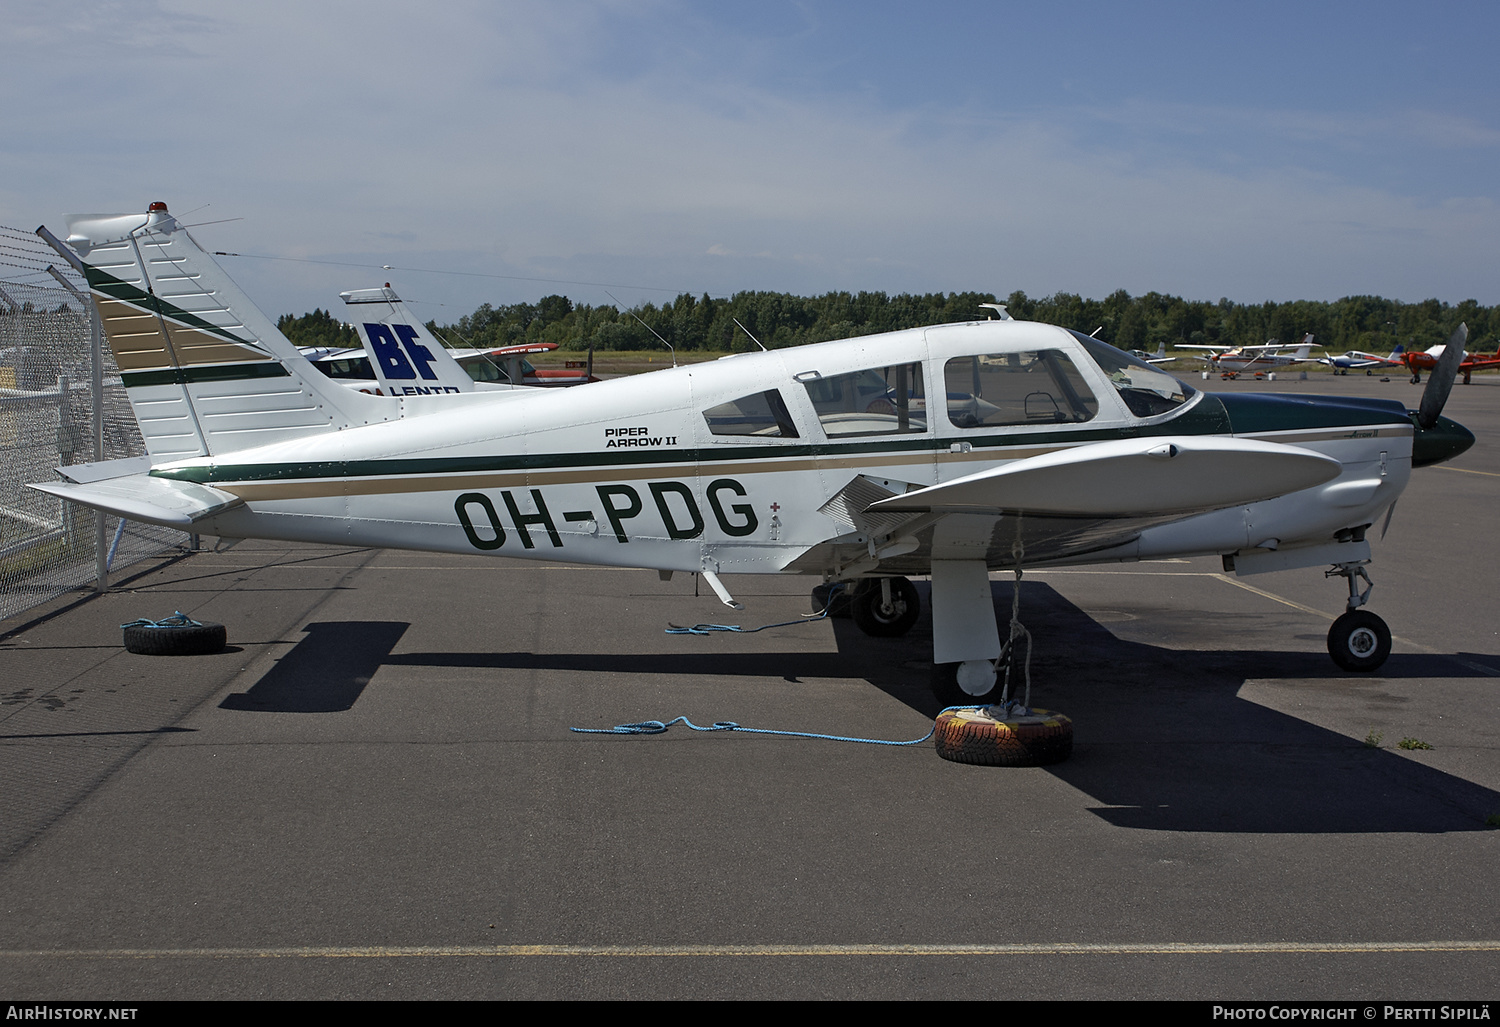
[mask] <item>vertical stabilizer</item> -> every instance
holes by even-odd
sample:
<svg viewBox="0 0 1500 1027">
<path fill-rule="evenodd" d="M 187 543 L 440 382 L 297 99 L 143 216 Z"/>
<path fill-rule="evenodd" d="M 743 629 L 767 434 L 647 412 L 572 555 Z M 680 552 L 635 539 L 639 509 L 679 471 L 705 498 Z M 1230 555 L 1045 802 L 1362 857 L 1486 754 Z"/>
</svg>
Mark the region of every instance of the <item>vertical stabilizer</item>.
<svg viewBox="0 0 1500 1027">
<path fill-rule="evenodd" d="M 405 308 L 387 282 L 383 288 L 346 291 L 339 294 L 347 305 L 347 315 L 354 323 L 384 395 L 395 397 L 421 396 L 475 391 L 475 382 L 449 353 Z"/>
<path fill-rule="evenodd" d="M 342 388 L 316 372 L 262 312 L 257 309 L 212 258 L 168 212 L 164 203 L 152 203 L 145 214 L 70 216 L 68 244 L 81 256 L 96 307 L 153 465 L 235 451 L 396 417 L 395 404 Z"/>
</svg>

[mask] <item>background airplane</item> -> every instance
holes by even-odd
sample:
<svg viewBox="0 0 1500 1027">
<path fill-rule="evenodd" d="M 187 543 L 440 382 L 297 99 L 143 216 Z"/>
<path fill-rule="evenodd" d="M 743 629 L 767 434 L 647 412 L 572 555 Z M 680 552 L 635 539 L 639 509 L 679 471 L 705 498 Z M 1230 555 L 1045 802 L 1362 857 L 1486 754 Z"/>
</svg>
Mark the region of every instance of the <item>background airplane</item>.
<svg viewBox="0 0 1500 1027">
<path fill-rule="evenodd" d="M 1134 350 L 1128 351 L 1138 359 L 1153 365 L 1174 362 L 1179 358 L 1166 355 L 1165 343 L 1160 343 L 1157 351 L 1153 354 L 1140 350 Z"/>
<path fill-rule="evenodd" d="M 566 387 L 599 380 L 592 375 L 592 348 L 583 369 L 536 369 L 524 356 L 558 349 L 556 343 L 536 343 L 486 349 L 451 349 L 443 346 L 403 305 L 389 283 L 381 289 L 350 290 L 340 294 L 361 340 L 362 348 L 306 348 L 301 351 L 318 370 L 346 386 L 368 394 L 387 396 L 424 395 L 510 388 L 514 386 Z"/>
<path fill-rule="evenodd" d="M 1322 358 L 1317 358 L 1316 362 L 1332 368 L 1334 375 L 1342 375 L 1353 369 L 1365 369 L 1367 374 L 1372 374 L 1374 369 L 1401 366 L 1401 357 L 1405 349 L 1399 344 L 1394 347 L 1391 354 L 1387 356 L 1355 350 L 1347 351 L 1343 354 L 1336 356 L 1327 354 Z"/>
<path fill-rule="evenodd" d="M 1244 371 L 1264 371 L 1308 361 L 1311 357 L 1311 349 L 1314 336 L 1310 333 L 1305 335 L 1300 345 L 1291 353 L 1282 352 L 1289 348 L 1273 339 L 1267 344 L 1255 346 L 1229 347 L 1201 345 L 1176 346 L 1176 349 L 1200 350 L 1209 351 L 1208 355 L 1196 358 L 1207 361 L 1228 377 L 1233 377 Z"/>
<path fill-rule="evenodd" d="M 1402 354 L 1400 360 L 1412 374 L 1411 383 L 1420 384 L 1422 371 L 1434 371 L 1449 344 L 1440 344 L 1423 351 L 1407 352 Z M 1463 376 L 1464 384 L 1470 384 L 1473 371 L 1487 369 L 1500 368 L 1500 343 L 1497 343 L 1497 351 L 1494 355 L 1464 353 L 1458 365 L 1458 372 Z"/>
</svg>

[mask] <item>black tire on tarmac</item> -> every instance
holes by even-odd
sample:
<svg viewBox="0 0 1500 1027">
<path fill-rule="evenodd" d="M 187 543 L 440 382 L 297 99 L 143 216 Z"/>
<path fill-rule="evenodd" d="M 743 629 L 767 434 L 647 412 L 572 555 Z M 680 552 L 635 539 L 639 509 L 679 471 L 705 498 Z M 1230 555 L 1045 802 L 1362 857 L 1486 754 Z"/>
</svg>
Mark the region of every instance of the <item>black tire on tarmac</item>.
<svg viewBox="0 0 1500 1027">
<path fill-rule="evenodd" d="M 205 622 L 200 624 L 153 627 L 134 624 L 123 628 L 124 646 L 131 653 L 160 656 L 216 654 L 224 649 L 227 641 L 226 629 L 221 623 Z"/>
<path fill-rule="evenodd" d="M 850 598 L 850 614 L 857 627 L 865 634 L 874 637 L 900 637 L 908 633 L 920 616 L 920 598 L 914 585 L 906 577 L 891 577 L 890 581 L 892 592 L 892 610 L 882 610 L 882 587 L 879 579 L 863 579 L 856 587 Z"/>
<path fill-rule="evenodd" d="M 1063 714 L 1034 708 L 1028 715 L 997 720 L 988 715 L 989 708 L 975 710 L 949 710 L 938 715 L 933 736 L 937 754 L 945 760 L 972 765 L 999 766 L 1039 766 L 1060 762 L 1068 758 L 1072 751 L 1073 729 L 1071 720 Z"/>
<path fill-rule="evenodd" d="M 1330 655 L 1336 664 L 1345 670 L 1357 672 L 1371 672 L 1383 665 L 1390 653 L 1392 641 L 1390 630 L 1381 617 L 1362 609 L 1357 609 L 1345 613 L 1335 620 L 1329 631 L 1327 642 Z"/>
</svg>

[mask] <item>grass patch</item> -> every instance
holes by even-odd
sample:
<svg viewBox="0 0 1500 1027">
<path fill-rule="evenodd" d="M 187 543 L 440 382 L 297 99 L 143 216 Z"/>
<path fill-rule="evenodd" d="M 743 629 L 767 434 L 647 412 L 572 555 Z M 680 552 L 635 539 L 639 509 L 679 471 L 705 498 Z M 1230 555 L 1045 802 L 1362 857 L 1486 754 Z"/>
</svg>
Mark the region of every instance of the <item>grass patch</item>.
<svg viewBox="0 0 1500 1027">
<path fill-rule="evenodd" d="M 1372 729 L 1367 735 L 1363 743 L 1366 747 L 1373 748 L 1379 748 L 1384 736 L 1383 733 Z"/>
<path fill-rule="evenodd" d="M 1400 740 L 1397 744 L 1397 748 L 1404 750 L 1431 750 L 1435 747 L 1423 741 L 1411 737 L 1407 737 Z"/>
</svg>

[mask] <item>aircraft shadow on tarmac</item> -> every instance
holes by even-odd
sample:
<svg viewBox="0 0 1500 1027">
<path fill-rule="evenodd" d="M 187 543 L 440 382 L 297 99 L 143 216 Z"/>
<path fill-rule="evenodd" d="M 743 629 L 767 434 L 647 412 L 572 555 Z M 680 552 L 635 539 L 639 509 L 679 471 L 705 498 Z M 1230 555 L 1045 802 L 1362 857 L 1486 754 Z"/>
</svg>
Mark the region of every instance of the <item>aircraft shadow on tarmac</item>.
<svg viewBox="0 0 1500 1027">
<path fill-rule="evenodd" d="M 1376 707 L 1385 723 L 1408 701 L 1379 687 L 1384 679 L 1479 677 L 1479 673 L 1440 655 L 1393 655 L 1378 676 L 1350 676 L 1334 666 L 1323 651 L 1199 650 L 1165 648 L 1118 638 L 1042 581 L 1027 581 L 1021 617 L 1033 635 L 1033 703 L 1065 711 L 1075 721 L 1075 755 L 1045 770 L 1100 802 L 1094 813 L 1116 826 L 1153 830 L 1268 833 L 1438 832 L 1484 829 L 1486 816 L 1500 813 L 1500 793 L 1238 696 L 1247 680 L 1296 680 L 1319 690 L 1348 683 L 1347 703 Z M 350 708 L 381 665 L 664 675 L 801 679 L 860 677 L 927 717 L 940 711 L 927 686 L 931 623 L 926 614 L 909 635 L 899 639 L 866 638 L 848 620 L 833 620 L 838 652 L 736 652 L 727 636 L 673 638 L 678 651 L 649 653 L 393 652 L 409 624 L 402 622 L 326 622 L 307 625 L 307 636 L 246 692 L 229 696 L 221 705 L 227 709 L 285 712 L 336 712 Z M 992 585 L 1004 632 L 1010 607 L 1010 583 Z M 1386 728 L 1387 745 L 1406 733 Z M 1028 772 L 996 768 L 995 775 Z"/>
</svg>

